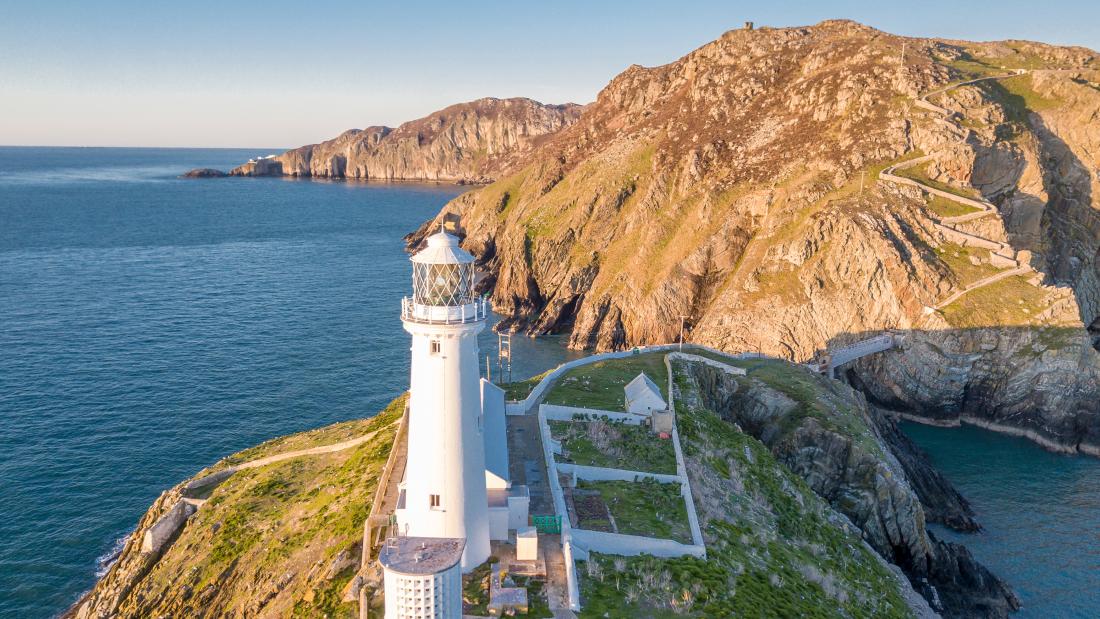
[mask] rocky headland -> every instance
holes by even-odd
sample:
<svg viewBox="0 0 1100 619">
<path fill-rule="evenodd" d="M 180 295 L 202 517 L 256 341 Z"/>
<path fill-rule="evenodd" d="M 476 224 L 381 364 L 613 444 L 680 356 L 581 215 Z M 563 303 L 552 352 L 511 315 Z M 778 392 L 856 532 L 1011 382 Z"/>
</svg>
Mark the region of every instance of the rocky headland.
<svg viewBox="0 0 1100 619">
<path fill-rule="evenodd" d="M 255 159 L 229 171 L 231 176 L 284 176 L 340 179 L 434 181 L 478 184 L 491 182 L 509 173 L 525 155 L 533 150 L 549 136 L 574 122 L 583 108 L 574 104 L 548 105 L 524 98 L 501 99 L 485 98 L 453 105 L 423 118 L 405 123 L 396 128 L 380 126 L 349 130 L 334 139 L 297 148 L 273 157 Z"/>
<path fill-rule="evenodd" d="M 932 502 L 969 515 L 965 502 L 944 482 L 914 483 L 914 475 L 934 479 L 937 474 L 917 451 L 902 456 L 888 433 L 896 430 L 894 423 L 848 386 L 782 360 L 733 359 L 702 350 L 718 365 L 651 353 L 603 364 L 603 377 L 570 386 L 605 396 L 610 379 L 619 390 L 640 365 L 671 370 L 685 465 L 708 551 L 707 559 L 591 556 L 580 569 L 584 616 L 675 612 L 691 616 L 753 615 L 765 609 L 836 616 L 926 617 L 1004 617 L 1019 605 L 1009 586 L 972 558 L 964 546 L 938 541 L 926 528 Z M 398 429 L 405 400 L 402 396 L 373 419 L 351 421 L 270 441 L 227 458 L 165 492 L 150 508 L 105 576 L 65 616 L 81 618 L 173 616 L 213 617 L 292 616 L 359 617 L 359 603 L 377 611 L 377 590 L 363 576 L 363 528 L 391 452 L 406 436 Z M 746 372 L 738 376 L 721 368 L 732 365 Z"/>
<path fill-rule="evenodd" d="M 731 31 L 667 66 L 629 68 L 610 82 L 574 122 L 533 148 L 511 175 L 457 198 L 408 240 L 414 245 L 443 218 L 460 219 L 464 242 L 488 273 L 482 284 L 505 319 L 500 328 L 528 334 L 567 333 L 572 347 L 605 350 L 676 340 L 684 318 L 690 339 L 729 351 L 758 351 L 797 361 L 888 329 L 904 334 L 904 346 L 841 368 L 840 375 L 864 389 L 874 404 L 916 419 L 948 423 L 963 421 L 1023 434 L 1059 450 L 1096 452 L 1100 365 L 1090 329 L 1100 317 L 1100 219 L 1096 216 L 1100 146 L 1100 67 L 1093 51 L 1018 41 L 988 43 L 899 37 L 848 21 L 830 21 L 809 27 Z"/>
</svg>

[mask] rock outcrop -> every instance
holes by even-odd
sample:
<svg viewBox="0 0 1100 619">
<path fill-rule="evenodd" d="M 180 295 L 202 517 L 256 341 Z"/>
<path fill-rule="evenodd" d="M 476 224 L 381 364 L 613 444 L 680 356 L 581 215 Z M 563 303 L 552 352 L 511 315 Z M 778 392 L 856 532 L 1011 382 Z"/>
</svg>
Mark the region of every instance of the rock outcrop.
<svg viewBox="0 0 1100 619">
<path fill-rule="evenodd" d="M 227 173 L 223 171 L 211 168 L 196 168 L 181 175 L 181 178 L 213 178 L 226 177 Z"/>
<path fill-rule="evenodd" d="M 503 99 L 486 98 L 451 106 L 424 118 L 408 122 L 395 129 L 379 126 L 350 130 L 331 140 L 294 149 L 273 157 L 255 159 L 232 170 L 230 174 L 236 176 L 283 176 L 373 180 L 407 180 L 487 183 L 510 171 L 517 161 L 546 138 L 574 122 L 583 108 L 575 104 L 547 105 L 523 98 Z"/>
<path fill-rule="evenodd" d="M 1046 351 L 1044 359 L 1084 369 L 1068 396 L 1032 399 L 1045 410 L 1031 421 L 1014 413 L 1024 404 L 1010 388 L 1034 375 L 998 363 L 1026 354 L 1029 345 L 1011 332 L 1019 328 L 1047 341 L 1049 328 L 1084 331 L 1100 317 L 1100 279 L 1094 266 L 1100 245 L 1100 219 L 1096 218 L 1097 114 L 1100 96 L 1095 52 L 1023 42 L 977 43 L 896 37 L 852 22 L 831 20 L 812 27 L 731 31 L 673 63 L 655 68 L 631 67 L 612 80 L 576 122 L 534 149 L 514 174 L 455 199 L 407 240 L 414 246 L 443 218 L 460 218 L 465 247 L 475 253 L 488 276 L 481 283 L 504 318 L 498 328 L 530 334 L 567 333 L 571 347 L 607 350 L 677 340 L 683 315 L 690 339 L 731 351 L 759 351 L 801 362 L 823 349 L 890 328 L 908 333 L 911 346 L 933 349 L 944 331 L 976 330 L 954 338 L 959 354 L 976 355 L 966 384 L 936 380 L 941 356 L 885 355 L 882 362 L 927 363 L 911 370 L 908 392 L 886 402 L 921 417 L 986 379 L 982 405 L 1007 405 L 1022 431 L 1043 435 L 1042 426 L 1085 427 L 1100 395 L 1093 387 L 1100 356 L 1076 345 Z M 948 191 L 992 200 L 997 208 L 979 218 L 946 226 L 939 221 L 960 208 L 912 187 L 877 181 L 883 168 L 923 155 L 931 159 L 906 171 Z M 918 96 L 978 76 L 1003 75 L 1018 68 L 1027 74 L 948 90 L 928 103 Z M 1013 262 L 1034 267 L 951 299 L 971 285 L 1006 270 Z M 1055 440 L 1070 448 L 1089 441 L 1080 430 Z M 978 238 L 1008 243 L 1008 257 L 993 254 Z M 948 122 L 937 106 L 962 114 Z M 878 377 L 896 370 L 883 365 Z"/>
<path fill-rule="evenodd" d="M 752 367 L 747 377 L 736 377 L 699 363 L 680 363 L 681 391 L 691 405 L 713 410 L 744 432 L 762 441 L 780 462 L 807 481 L 810 487 L 863 532 L 864 539 L 886 560 L 902 568 L 914 586 L 936 611 L 952 617 L 1004 617 L 1020 603 L 1006 584 L 974 559 L 964 546 L 937 540 L 925 527 L 926 516 L 919 495 L 909 481 L 911 472 L 933 477 L 937 475 L 926 462 L 920 462 L 907 453 L 908 466 L 902 465 L 891 451 L 891 441 L 884 440 L 876 428 L 891 421 L 877 418 L 877 414 L 855 391 L 780 361 L 762 361 Z M 955 495 L 944 495 L 939 506 L 962 498 L 943 481 L 941 486 Z M 959 512 L 967 511 L 964 502 L 958 504 Z"/>
</svg>

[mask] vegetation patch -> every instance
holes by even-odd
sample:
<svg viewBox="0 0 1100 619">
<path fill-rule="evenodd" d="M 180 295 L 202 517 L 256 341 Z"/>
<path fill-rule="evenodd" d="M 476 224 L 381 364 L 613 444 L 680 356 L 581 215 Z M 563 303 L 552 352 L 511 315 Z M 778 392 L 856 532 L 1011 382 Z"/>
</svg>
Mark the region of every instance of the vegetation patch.
<svg viewBox="0 0 1100 619">
<path fill-rule="evenodd" d="M 687 509 L 678 483 L 662 483 L 648 478 L 635 482 L 621 481 L 597 481 L 579 480 L 573 491 L 574 498 L 596 496 L 605 504 L 610 512 L 613 531 L 622 534 L 635 535 L 675 540 L 689 545 L 692 540 L 687 518 Z M 578 528 L 586 529 L 586 519 L 578 518 Z"/>
<path fill-rule="evenodd" d="M 165 554 L 126 602 L 123 615 L 146 616 L 152 608 L 173 609 L 169 614 L 187 617 L 209 612 L 222 616 L 246 616 L 357 617 L 356 604 L 342 602 L 343 591 L 358 565 L 363 526 L 384 464 L 389 455 L 405 400 L 402 395 L 372 420 L 361 420 L 301 434 L 265 444 L 260 456 L 334 442 L 333 429 L 341 439 L 350 427 L 358 434 L 378 430 L 373 438 L 343 451 L 299 457 L 236 473 L 212 491 L 208 500 L 192 517 Z M 252 459 L 258 451 L 248 450 L 227 460 L 238 462 Z"/>
<path fill-rule="evenodd" d="M 982 248 L 968 247 L 953 243 L 941 243 L 935 251 L 937 256 L 955 275 L 961 286 L 967 286 L 1003 270 L 990 264 L 990 251 Z"/>
<path fill-rule="evenodd" d="M 966 49 L 960 57 L 947 63 L 947 66 L 955 70 L 965 80 L 1002 75 L 1010 71 L 1021 69 L 1031 70 L 1036 69 L 1050 68 L 1050 62 L 1033 53 L 1026 52 L 1018 48 L 1009 46 L 1011 53 L 1006 55 L 994 56 L 983 54 L 980 48 Z"/>
<path fill-rule="evenodd" d="M 1030 284 L 1024 276 L 1012 276 L 971 291 L 940 310 L 945 319 L 951 326 L 962 328 L 1000 326 L 1026 326 L 1040 323 L 1036 316 L 1047 307 L 1048 294 L 1046 290 Z"/>
<path fill-rule="evenodd" d="M 931 162 L 925 162 L 920 164 L 905 168 L 896 170 L 895 174 L 948 193 L 971 199 L 980 199 L 981 195 L 976 189 L 970 188 L 962 188 L 932 179 L 928 174 L 927 170 Z"/>
<path fill-rule="evenodd" d="M 955 217 L 973 214 L 982 210 L 938 195 L 930 195 L 927 204 L 928 208 L 940 218 L 946 218 Z"/>
<path fill-rule="evenodd" d="M 526 399 L 534 389 L 552 370 L 547 371 L 527 379 L 520 381 L 503 383 L 497 385 L 505 391 L 506 400 L 515 401 L 520 401 Z"/>
<path fill-rule="evenodd" d="M 795 407 L 783 420 L 781 431 L 785 433 L 800 425 L 804 418 L 813 417 L 825 428 L 851 438 L 858 444 L 872 453 L 883 456 L 882 449 L 870 430 L 865 419 L 842 398 L 833 393 L 834 386 L 826 379 L 806 368 L 775 359 L 746 359 L 732 362 L 746 370 L 746 376 L 737 378 L 743 388 L 750 388 L 753 381 L 759 381 L 767 387 L 783 394 L 795 402 Z"/>
<path fill-rule="evenodd" d="M 552 404 L 622 412 L 625 406 L 624 386 L 644 371 L 662 389 L 662 397 L 668 400 L 666 381 L 667 371 L 663 361 L 664 353 L 641 353 L 619 359 L 601 361 L 573 368 L 562 375 L 546 395 L 545 403 Z"/>
<path fill-rule="evenodd" d="M 692 382 L 677 371 L 676 381 L 683 397 L 675 402 L 690 475 L 707 543 L 707 560 L 692 558 L 618 557 L 591 553 L 588 561 L 579 563 L 584 617 L 848 617 L 867 618 L 911 616 L 895 576 L 860 539 L 859 533 L 833 511 L 800 478 L 774 459 L 767 447 L 708 409 L 687 403 L 700 401 Z"/>
<path fill-rule="evenodd" d="M 670 439 L 662 439 L 644 426 L 627 424 L 621 421 L 608 422 L 600 419 L 586 422 L 549 421 L 552 437 L 562 442 L 564 453 L 558 460 L 585 466 L 635 470 L 666 474 L 676 474 L 676 463 L 674 447 Z"/>
</svg>

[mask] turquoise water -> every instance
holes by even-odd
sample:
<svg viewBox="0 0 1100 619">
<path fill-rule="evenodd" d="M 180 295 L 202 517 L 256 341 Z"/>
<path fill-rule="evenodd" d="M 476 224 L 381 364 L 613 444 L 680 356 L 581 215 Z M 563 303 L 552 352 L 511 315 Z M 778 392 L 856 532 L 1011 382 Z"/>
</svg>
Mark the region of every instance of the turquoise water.
<svg viewBox="0 0 1100 619">
<path fill-rule="evenodd" d="M 1047 452 L 1026 439 L 1009 437 L 973 427 L 941 428 L 906 423 L 902 429 L 930 455 L 932 461 L 970 501 L 984 530 L 978 534 L 959 534 L 939 528 L 935 531 L 944 538 L 964 543 L 978 559 L 1010 583 L 1024 605 L 1018 617 L 1100 617 L 1100 460 L 1089 457 L 1072 457 Z"/>
<path fill-rule="evenodd" d="M 260 152 L 243 150 L 0 148 L 0 506 L 0 617 L 48 617 L 63 610 L 94 582 L 98 558 L 108 554 L 160 492 L 221 457 L 269 438 L 375 412 L 407 385 L 408 341 L 398 318 L 400 297 L 409 290 L 410 273 L 401 238 L 464 189 L 445 185 L 331 183 L 264 179 L 177 179 L 176 175 L 196 166 L 227 168 Z M 514 375 L 522 378 L 555 364 L 568 355 L 556 342 L 516 340 Z M 486 332 L 482 349 L 495 349 L 494 336 Z"/>
</svg>

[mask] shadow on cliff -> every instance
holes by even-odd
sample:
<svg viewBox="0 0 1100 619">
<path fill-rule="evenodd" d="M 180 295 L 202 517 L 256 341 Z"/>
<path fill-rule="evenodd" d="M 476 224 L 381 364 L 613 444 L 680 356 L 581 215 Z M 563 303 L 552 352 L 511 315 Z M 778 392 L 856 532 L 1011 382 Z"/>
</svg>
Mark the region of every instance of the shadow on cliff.
<svg viewBox="0 0 1100 619">
<path fill-rule="evenodd" d="M 1010 243 L 1035 252 L 1032 266 L 1045 273 L 1050 283 L 1071 287 L 1077 301 L 1082 322 L 1087 325 L 1095 340 L 1100 336 L 1100 298 L 1095 291 L 1100 289 L 1100 215 L 1092 206 L 1093 197 L 1089 167 L 1076 155 L 1071 147 L 1030 107 L 1026 98 L 1010 91 L 1001 83 L 994 81 L 984 85 L 1002 105 L 1009 121 L 1028 127 L 1035 137 L 1043 191 L 1048 198 L 1045 202 L 1038 196 L 1018 192 L 1019 174 L 1009 191 L 989 198 L 997 202 L 999 208 L 1014 201 L 1031 200 L 1043 209 L 1038 239 L 1030 239 L 1021 230 L 1009 229 Z M 1016 135 L 1000 135 L 1000 139 L 1013 140 Z M 1080 250 L 1082 242 L 1087 244 L 1085 253 Z M 1006 217 L 1005 222 L 1007 228 L 1012 217 Z"/>
<path fill-rule="evenodd" d="M 833 374 L 864 394 L 872 405 L 918 421 L 949 427 L 966 423 L 1026 438 L 1056 452 L 1100 455 L 1100 354 L 1094 349 L 1088 331 L 1079 327 L 1044 327 L 1020 325 L 1010 326 L 916 330 L 875 331 L 837 335 L 828 342 L 830 352 L 885 334 L 893 335 L 895 347 L 839 365 Z"/>
</svg>

